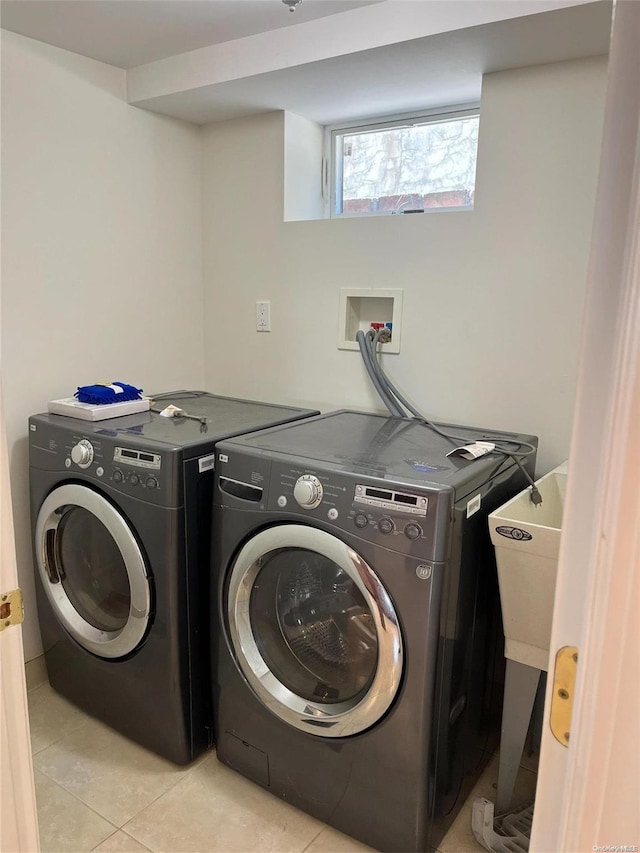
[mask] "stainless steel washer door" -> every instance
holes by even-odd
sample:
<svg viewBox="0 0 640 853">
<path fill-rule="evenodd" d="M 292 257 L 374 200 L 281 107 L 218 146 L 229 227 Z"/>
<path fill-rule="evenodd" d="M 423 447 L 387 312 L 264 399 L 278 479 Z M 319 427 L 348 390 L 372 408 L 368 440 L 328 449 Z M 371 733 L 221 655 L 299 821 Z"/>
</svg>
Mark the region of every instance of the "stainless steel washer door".
<svg viewBox="0 0 640 853">
<path fill-rule="evenodd" d="M 227 601 L 227 611 L 231 641 L 240 668 L 257 697 L 272 713 L 296 728 L 322 737 L 346 737 L 373 726 L 388 710 L 400 686 L 403 664 L 403 648 L 399 622 L 386 588 L 368 564 L 340 539 L 326 532 L 302 525 L 284 524 L 259 532 L 242 547 L 231 570 Z"/>
<path fill-rule="evenodd" d="M 103 658 L 116 658 L 124 656 L 136 648 L 144 636 L 150 616 L 150 590 L 145 561 L 137 541 L 128 523 L 113 505 L 98 493 L 83 485 L 67 484 L 56 488 L 43 502 L 37 518 L 35 534 L 36 558 L 42 584 L 56 617 L 76 641 L 89 651 Z"/>
</svg>

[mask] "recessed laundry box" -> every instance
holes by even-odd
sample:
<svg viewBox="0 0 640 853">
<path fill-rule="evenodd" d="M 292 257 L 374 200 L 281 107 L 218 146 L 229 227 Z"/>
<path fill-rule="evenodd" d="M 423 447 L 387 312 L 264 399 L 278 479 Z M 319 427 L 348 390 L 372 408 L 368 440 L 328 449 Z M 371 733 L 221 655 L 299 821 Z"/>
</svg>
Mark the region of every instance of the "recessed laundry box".
<svg viewBox="0 0 640 853">
<path fill-rule="evenodd" d="M 525 490 L 488 516 L 492 543 L 495 547 L 505 637 L 505 657 L 547 671 L 559 548 L 566 490 L 567 462 L 562 464 L 536 482 L 543 502 L 537 506 L 530 501 L 530 489 Z"/>
</svg>

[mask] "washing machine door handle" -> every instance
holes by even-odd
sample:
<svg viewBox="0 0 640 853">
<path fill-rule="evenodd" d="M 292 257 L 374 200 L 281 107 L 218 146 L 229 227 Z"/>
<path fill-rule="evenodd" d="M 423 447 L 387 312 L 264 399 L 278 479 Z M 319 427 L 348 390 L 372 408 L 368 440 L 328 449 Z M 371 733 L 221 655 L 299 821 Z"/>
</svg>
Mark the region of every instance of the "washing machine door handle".
<svg viewBox="0 0 640 853">
<path fill-rule="evenodd" d="M 35 525 L 35 552 L 40 581 L 54 614 L 68 633 L 85 649 L 103 658 L 121 658 L 135 649 L 143 639 L 150 619 L 151 595 L 146 562 L 135 535 L 124 516 L 107 499 L 91 488 L 78 484 L 65 484 L 53 490 L 41 505 Z"/>
<path fill-rule="evenodd" d="M 376 573 L 354 549 L 332 534 L 306 525 L 282 524 L 259 532 L 244 545 L 234 562 L 229 576 L 226 601 L 229 637 L 237 663 L 254 693 L 266 708 L 288 724 L 317 736 L 336 738 L 354 735 L 376 724 L 388 710 L 399 690 L 403 668 L 403 644 L 399 621 L 388 592 Z"/>
</svg>

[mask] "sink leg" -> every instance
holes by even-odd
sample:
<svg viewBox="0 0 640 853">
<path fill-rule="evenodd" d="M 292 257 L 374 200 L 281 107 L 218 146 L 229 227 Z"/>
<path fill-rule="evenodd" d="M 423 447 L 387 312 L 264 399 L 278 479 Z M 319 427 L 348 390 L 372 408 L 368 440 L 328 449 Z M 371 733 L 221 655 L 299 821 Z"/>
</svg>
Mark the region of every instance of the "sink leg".
<svg viewBox="0 0 640 853">
<path fill-rule="evenodd" d="M 541 673 L 538 669 L 507 658 L 500 750 L 496 806 L 496 815 L 505 812 L 510 808 L 513 791 L 527 733 Z"/>
</svg>

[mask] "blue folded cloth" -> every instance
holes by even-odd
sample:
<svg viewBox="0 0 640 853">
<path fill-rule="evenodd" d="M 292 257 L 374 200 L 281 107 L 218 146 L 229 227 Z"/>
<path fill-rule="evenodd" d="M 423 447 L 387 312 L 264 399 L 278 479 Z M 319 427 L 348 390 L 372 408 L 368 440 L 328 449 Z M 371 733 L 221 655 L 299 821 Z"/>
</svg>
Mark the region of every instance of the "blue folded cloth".
<svg viewBox="0 0 640 853">
<path fill-rule="evenodd" d="M 130 385 L 120 382 L 115 382 L 110 385 L 99 384 L 86 386 L 79 386 L 74 395 L 80 402 L 95 405 L 101 405 L 141 399 L 142 390 Z"/>
</svg>

